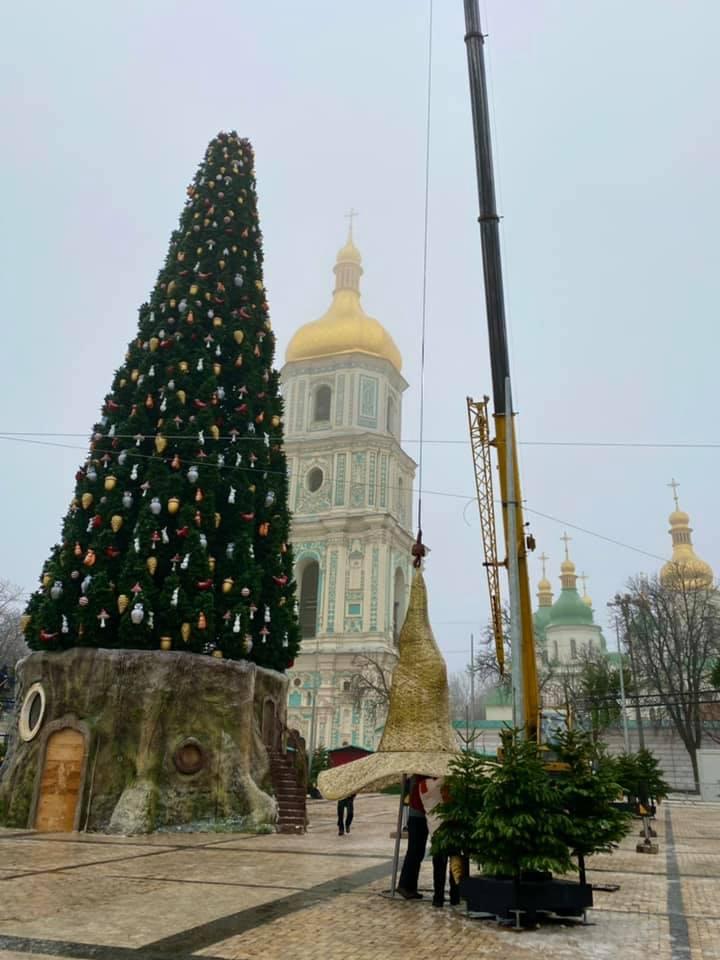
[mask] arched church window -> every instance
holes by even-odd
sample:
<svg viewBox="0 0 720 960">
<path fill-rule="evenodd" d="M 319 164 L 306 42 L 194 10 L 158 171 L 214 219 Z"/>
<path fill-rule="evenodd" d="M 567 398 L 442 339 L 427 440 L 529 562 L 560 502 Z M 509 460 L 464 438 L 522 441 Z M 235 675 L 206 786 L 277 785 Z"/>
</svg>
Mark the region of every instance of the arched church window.
<svg viewBox="0 0 720 960">
<path fill-rule="evenodd" d="M 573 636 L 570 639 L 570 647 L 571 659 L 577 659 L 577 647 L 576 640 Z"/>
<path fill-rule="evenodd" d="M 326 385 L 320 385 L 315 392 L 314 397 L 313 420 L 316 422 L 326 422 L 330 421 L 332 392 L 330 387 Z"/>
<path fill-rule="evenodd" d="M 394 435 L 396 432 L 396 415 L 397 409 L 395 400 L 393 396 L 389 395 L 387 400 L 386 423 L 386 428 L 387 432 Z"/>
<path fill-rule="evenodd" d="M 317 561 L 311 561 L 303 568 L 300 584 L 299 616 L 301 637 L 306 638 L 315 637 L 317 632 L 317 611 L 318 601 L 319 567 Z"/>
</svg>

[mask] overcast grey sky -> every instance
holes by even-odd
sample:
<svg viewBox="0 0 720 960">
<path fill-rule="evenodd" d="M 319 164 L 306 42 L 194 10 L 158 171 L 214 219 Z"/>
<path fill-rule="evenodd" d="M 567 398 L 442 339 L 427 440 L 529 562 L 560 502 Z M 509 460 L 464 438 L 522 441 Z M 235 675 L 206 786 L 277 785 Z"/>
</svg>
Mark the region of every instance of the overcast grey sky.
<svg viewBox="0 0 720 960">
<path fill-rule="evenodd" d="M 3 151 L 1 431 L 88 433 L 137 323 L 137 307 L 148 297 L 184 200 L 184 191 L 212 135 L 232 127 L 255 144 L 270 307 L 279 342 L 278 365 L 294 329 L 323 312 L 329 300 L 335 252 L 344 240 L 346 209 L 358 208 L 355 236 L 364 258 L 363 305 L 389 328 L 404 355 L 406 447 L 417 457 L 427 31 L 427 4 L 421 0 L 308 1 L 244 0 L 10 3 L 5 0 L 0 57 Z M 720 122 L 719 3 L 708 0 L 481 0 L 489 65 L 513 371 L 521 441 L 720 442 L 716 427 Z M 428 564 L 432 621 L 451 670 L 462 667 L 471 630 L 478 634 L 488 614 L 480 541 L 466 423 L 465 396 L 490 392 L 461 0 L 435 0 L 426 413 L 427 441 L 426 455 L 425 538 L 433 551 Z M 520 454 L 527 507 L 664 558 L 669 554 L 670 478 L 678 477 L 682 506 L 692 514 L 697 552 L 719 569 L 716 495 L 719 450 L 524 446 Z M 68 504 L 86 441 L 77 438 L 78 451 L 2 440 L 0 576 L 33 588 Z M 570 528 L 572 558 L 590 575 L 589 590 L 604 624 L 606 602 L 629 576 L 661 562 Z M 551 557 L 551 578 L 557 587 L 564 524 L 529 514 L 539 549 Z M 533 592 L 540 566 L 533 558 Z"/>
</svg>

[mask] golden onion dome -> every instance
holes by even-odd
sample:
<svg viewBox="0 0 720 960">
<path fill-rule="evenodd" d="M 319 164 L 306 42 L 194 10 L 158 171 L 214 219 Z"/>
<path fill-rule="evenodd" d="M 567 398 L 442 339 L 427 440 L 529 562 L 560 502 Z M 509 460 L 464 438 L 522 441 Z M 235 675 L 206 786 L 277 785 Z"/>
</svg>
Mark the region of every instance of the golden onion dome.
<svg viewBox="0 0 720 960">
<path fill-rule="evenodd" d="M 392 337 L 376 319 L 366 314 L 360 302 L 359 280 L 362 274 L 361 255 L 354 243 L 351 228 L 346 243 L 339 251 L 334 269 L 336 284 L 331 305 L 323 316 L 301 327 L 292 337 L 286 351 L 286 361 L 291 362 L 354 353 L 360 353 L 387 360 L 400 372 L 402 365 L 402 357 Z"/>
<path fill-rule="evenodd" d="M 538 592 L 543 593 L 552 592 L 552 586 L 550 582 L 547 578 L 543 577 L 538 583 Z"/>
<path fill-rule="evenodd" d="M 671 484 L 675 501 L 675 510 L 669 515 L 670 531 L 673 547 L 672 558 L 662 566 L 660 573 L 660 580 L 666 587 L 681 586 L 689 590 L 711 588 L 714 581 L 714 573 L 711 566 L 696 555 L 692 542 L 692 531 L 689 514 L 679 509 L 677 494 L 678 485 L 674 479 Z"/>
</svg>

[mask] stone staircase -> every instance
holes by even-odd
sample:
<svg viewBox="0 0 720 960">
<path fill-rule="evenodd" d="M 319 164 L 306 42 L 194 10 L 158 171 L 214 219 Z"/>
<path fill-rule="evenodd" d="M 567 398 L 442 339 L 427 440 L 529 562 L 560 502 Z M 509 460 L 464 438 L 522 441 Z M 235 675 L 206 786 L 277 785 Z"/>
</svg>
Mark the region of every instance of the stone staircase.
<svg viewBox="0 0 720 960">
<path fill-rule="evenodd" d="M 306 806 L 306 797 L 304 789 L 298 782 L 292 758 L 289 754 L 276 750 L 269 750 L 271 779 L 279 809 L 277 827 L 278 833 L 297 834 L 302 834 L 306 832 L 307 823 Z"/>
</svg>

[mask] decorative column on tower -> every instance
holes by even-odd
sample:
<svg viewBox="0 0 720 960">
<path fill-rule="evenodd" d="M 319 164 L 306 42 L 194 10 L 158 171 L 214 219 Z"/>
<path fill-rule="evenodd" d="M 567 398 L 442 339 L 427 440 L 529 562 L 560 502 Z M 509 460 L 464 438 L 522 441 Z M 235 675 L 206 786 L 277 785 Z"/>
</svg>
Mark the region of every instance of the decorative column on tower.
<svg viewBox="0 0 720 960">
<path fill-rule="evenodd" d="M 337 254 L 333 295 L 329 308 L 320 318 L 301 327 L 290 340 L 281 376 L 286 404 L 286 453 L 291 476 L 290 502 L 293 513 L 292 535 L 302 637 L 301 650 L 290 673 L 288 726 L 300 729 L 310 749 L 322 745 L 330 749 L 347 744 L 373 750 L 382 732 L 385 712 L 384 695 L 371 687 L 383 688 L 382 670 L 388 683 L 396 658 L 396 639 L 404 617 L 410 584 L 412 499 L 415 463 L 401 448 L 402 396 L 408 385 L 401 374 L 402 357 L 391 336 L 378 321 L 365 313 L 361 303 L 362 258 L 353 240 L 351 211 L 347 241 Z"/>
</svg>

